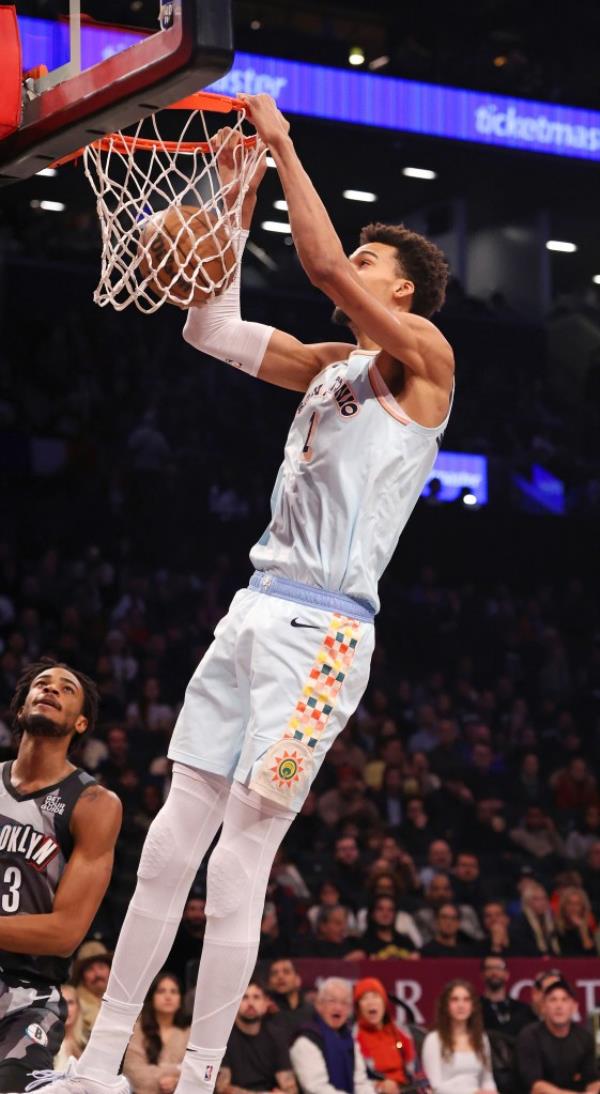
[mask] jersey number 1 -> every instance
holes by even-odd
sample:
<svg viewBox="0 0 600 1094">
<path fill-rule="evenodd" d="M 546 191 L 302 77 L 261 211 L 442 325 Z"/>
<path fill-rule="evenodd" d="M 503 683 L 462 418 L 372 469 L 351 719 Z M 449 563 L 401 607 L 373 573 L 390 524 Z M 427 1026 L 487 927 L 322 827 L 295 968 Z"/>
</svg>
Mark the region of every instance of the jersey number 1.
<svg viewBox="0 0 600 1094">
<path fill-rule="evenodd" d="M 20 890 L 22 882 L 22 876 L 19 867 L 9 866 L 4 873 L 3 882 L 6 889 L 2 894 L 0 905 L 3 912 L 9 914 L 17 912 L 19 907 L 20 899 Z"/>
</svg>

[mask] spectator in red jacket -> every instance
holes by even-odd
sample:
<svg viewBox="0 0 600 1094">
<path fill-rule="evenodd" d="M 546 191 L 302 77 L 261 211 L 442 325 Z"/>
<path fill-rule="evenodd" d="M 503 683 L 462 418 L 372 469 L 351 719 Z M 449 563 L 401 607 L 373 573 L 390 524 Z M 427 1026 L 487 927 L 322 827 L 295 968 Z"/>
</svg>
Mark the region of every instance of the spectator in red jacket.
<svg viewBox="0 0 600 1094">
<path fill-rule="evenodd" d="M 377 978 L 366 978 L 357 982 L 354 989 L 354 998 L 357 1023 L 357 1040 L 368 1069 L 382 1079 L 392 1080 L 398 1091 L 410 1081 L 416 1054 L 414 1044 L 409 1034 L 397 1026 L 394 1019 L 392 1006 L 383 984 Z"/>
</svg>

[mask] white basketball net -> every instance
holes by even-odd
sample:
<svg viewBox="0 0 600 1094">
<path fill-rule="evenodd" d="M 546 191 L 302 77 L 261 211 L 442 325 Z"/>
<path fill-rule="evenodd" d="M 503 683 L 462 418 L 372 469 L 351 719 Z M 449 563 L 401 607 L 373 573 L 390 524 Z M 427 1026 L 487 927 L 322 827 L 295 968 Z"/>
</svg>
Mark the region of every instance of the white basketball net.
<svg viewBox="0 0 600 1094">
<path fill-rule="evenodd" d="M 195 305 L 227 288 L 237 266 L 237 241 L 243 198 L 260 157 L 267 151 L 260 143 L 239 143 L 244 112 L 229 114 L 223 121 L 232 128 L 222 148 L 230 141 L 235 149 L 235 173 L 223 171 L 223 157 L 209 147 L 210 137 L 204 110 L 200 109 L 183 114 L 168 111 L 140 122 L 130 134 L 115 133 L 85 148 L 84 169 L 95 193 L 102 238 L 101 275 L 93 300 L 101 307 L 110 304 L 119 311 L 133 303 L 141 312 L 152 313 L 168 302 L 184 308 Z M 159 132 L 159 120 L 165 113 L 186 118 L 180 137 L 175 141 L 167 141 Z M 199 123 L 202 136 L 191 139 Z M 169 216 L 168 232 L 163 221 Z"/>
</svg>

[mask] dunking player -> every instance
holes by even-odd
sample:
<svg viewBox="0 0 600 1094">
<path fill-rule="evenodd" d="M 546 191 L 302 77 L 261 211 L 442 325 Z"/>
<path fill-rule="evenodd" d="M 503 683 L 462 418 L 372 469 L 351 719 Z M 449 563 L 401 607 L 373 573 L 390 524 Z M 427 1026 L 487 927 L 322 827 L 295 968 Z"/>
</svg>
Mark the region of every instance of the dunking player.
<svg viewBox="0 0 600 1094">
<path fill-rule="evenodd" d="M 0 1092 L 24 1092 L 39 1072 L 48 1072 L 63 1039 L 66 1008 L 58 986 L 68 978 L 69 957 L 88 931 L 107 887 L 112 868 L 114 846 L 121 822 L 121 807 L 118 798 L 68 761 L 67 754 L 74 737 L 93 728 L 97 707 L 96 686 L 84 674 L 47 659 L 29 667 L 19 681 L 10 707 L 19 744 L 16 760 L 0 764 Z"/>
<path fill-rule="evenodd" d="M 374 640 L 373 617 L 378 608 L 377 584 L 432 467 L 450 412 L 454 366 L 451 348 L 428 317 L 443 304 L 448 267 L 441 252 L 427 240 L 401 227 L 372 226 L 363 231 L 359 248 L 348 258 L 290 140 L 287 123 L 268 95 L 246 97 L 253 124 L 275 159 L 286 196 L 295 245 L 308 276 L 336 304 L 336 317 L 349 323 L 358 344 L 349 354 L 348 343 L 304 345 L 286 333 L 240 319 L 238 282 L 218 298 L 189 313 L 183 337 L 194 346 L 267 381 L 301 392 L 303 397 L 290 430 L 272 501 L 272 522 L 250 555 L 256 569 L 249 588 L 238 592 L 189 685 L 168 754 L 175 761 L 170 796 L 149 831 L 140 862 L 138 884 L 122 929 L 103 1005 L 84 1053 L 49 1090 L 71 1094 L 125 1089 L 117 1071 L 148 986 L 168 954 L 193 876 L 222 822 L 223 829 L 208 866 L 205 934 L 190 1039 L 176 1094 L 210 1094 L 237 1010 L 255 964 L 266 885 L 275 851 L 301 805 L 328 748 L 355 709 L 366 686 Z M 259 170 L 244 201 L 242 228 L 249 227 L 261 175 Z M 220 164 L 222 174 L 234 169 L 223 148 Z"/>
</svg>

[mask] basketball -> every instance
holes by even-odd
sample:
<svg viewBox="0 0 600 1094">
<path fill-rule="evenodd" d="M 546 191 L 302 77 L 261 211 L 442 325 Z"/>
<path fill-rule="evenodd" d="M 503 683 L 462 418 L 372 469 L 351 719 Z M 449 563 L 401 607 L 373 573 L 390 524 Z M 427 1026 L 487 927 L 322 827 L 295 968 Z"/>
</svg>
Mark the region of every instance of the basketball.
<svg viewBox="0 0 600 1094">
<path fill-rule="evenodd" d="M 139 270 L 150 291 L 157 297 L 174 298 L 186 306 L 200 306 L 212 297 L 217 296 L 227 288 L 235 271 L 236 257 L 227 228 L 201 207 L 184 205 L 172 205 L 164 211 L 150 217 L 142 227 L 139 242 L 140 259 Z"/>
</svg>

